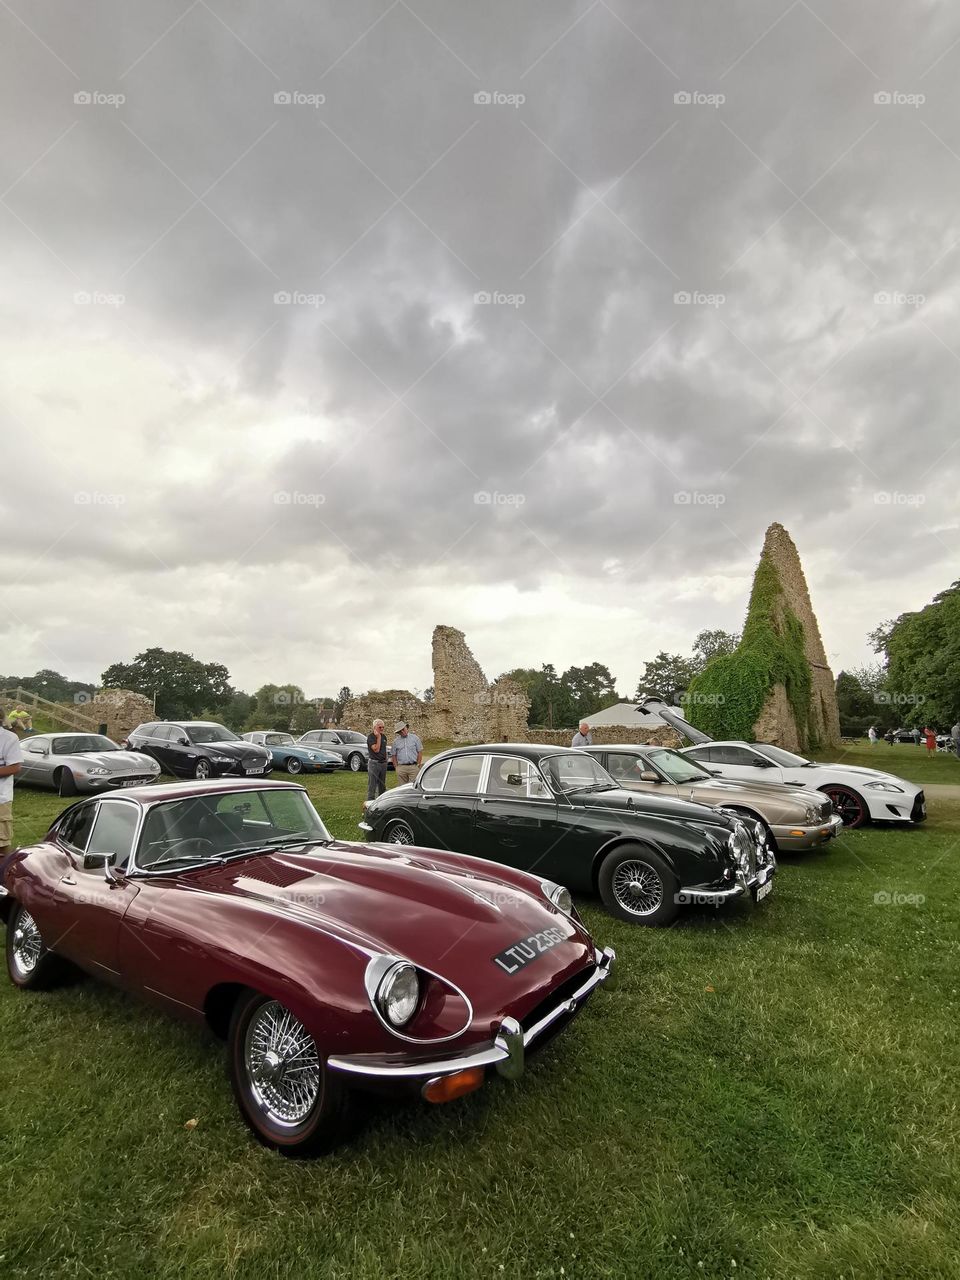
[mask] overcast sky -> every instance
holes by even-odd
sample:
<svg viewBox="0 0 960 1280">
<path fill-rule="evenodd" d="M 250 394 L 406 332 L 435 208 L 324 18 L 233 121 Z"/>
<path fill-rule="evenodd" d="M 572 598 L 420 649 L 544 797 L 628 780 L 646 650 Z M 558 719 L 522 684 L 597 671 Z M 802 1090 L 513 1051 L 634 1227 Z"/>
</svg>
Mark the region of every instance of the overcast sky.
<svg viewBox="0 0 960 1280">
<path fill-rule="evenodd" d="M 607 663 L 628 695 L 656 650 L 686 651 L 702 627 L 738 628 L 766 525 L 779 519 L 796 540 L 834 670 L 869 658 L 864 635 L 883 619 L 922 605 L 958 576 L 960 337 L 960 12 L 948 3 L 643 0 L 335 0 L 85 0 L 12 0 L 0 4 L 2 421 L 0 673 L 52 667 L 83 680 L 153 644 L 226 663 L 238 688 L 289 679 L 311 693 L 430 684 L 430 634 L 438 621 L 461 628 L 488 676 L 517 665 Z"/>
</svg>

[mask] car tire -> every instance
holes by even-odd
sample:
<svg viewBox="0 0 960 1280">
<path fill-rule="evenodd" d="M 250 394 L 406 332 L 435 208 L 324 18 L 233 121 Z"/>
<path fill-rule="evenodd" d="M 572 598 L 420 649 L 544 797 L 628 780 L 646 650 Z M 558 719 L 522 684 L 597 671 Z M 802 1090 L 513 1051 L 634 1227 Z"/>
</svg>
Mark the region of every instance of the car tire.
<svg viewBox="0 0 960 1280">
<path fill-rule="evenodd" d="M 236 1102 L 247 1127 L 261 1143 L 288 1157 L 316 1156 L 331 1150 L 343 1140 L 349 1130 L 349 1095 L 343 1081 L 327 1070 L 321 1050 L 300 1022 L 280 1002 L 255 991 L 249 991 L 235 1004 L 229 1028 L 229 1073 Z M 285 1075 L 284 1051 L 297 1061 L 296 1074 Z"/>
<path fill-rule="evenodd" d="M 285 768 L 288 773 L 292 775 L 296 775 L 301 773 L 303 769 L 303 762 L 297 758 L 291 756 L 286 759 L 285 764 Z"/>
<path fill-rule="evenodd" d="M 77 788 L 75 780 L 69 769 L 65 768 L 60 768 L 55 775 L 55 779 L 58 795 L 62 797 L 68 797 L 77 795 Z"/>
<path fill-rule="evenodd" d="M 47 950 L 42 940 L 39 929 L 31 914 L 17 902 L 13 907 L 7 920 L 6 939 L 6 955 L 8 974 L 12 983 L 22 990 L 44 990 L 60 984 L 68 976 L 69 966 L 64 960 Z"/>
<path fill-rule="evenodd" d="M 388 824 L 384 830 L 384 842 L 400 845 L 412 845 L 416 843 L 414 832 L 408 823 L 403 820 L 396 820 Z"/>
<path fill-rule="evenodd" d="M 347 766 L 351 772 L 358 772 L 365 767 L 365 762 L 361 754 L 357 753 L 352 753 L 348 759 Z"/>
<path fill-rule="evenodd" d="M 210 762 L 203 758 L 199 758 L 193 768 L 193 777 L 199 781 L 206 781 L 212 776 L 213 772 L 212 766 Z"/>
<path fill-rule="evenodd" d="M 680 910 L 677 902 L 678 882 L 673 872 L 663 858 L 643 845 L 621 845 L 606 856 L 599 870 L 598 889 L 606 910 L 617 919 L 647 927 L 662 927 L 671 924 Z"/>
<path fill-rule="evenodd" d="M 845 829 L 856 829 L 866 825 L 870 822 L 869 811 L 865 801 L 856 791 L 849 787 L 837 785 L 833 785 L 819 788 L 830 799 L 836 812 L 840 814 L 843 819 Z"/>
</svg>

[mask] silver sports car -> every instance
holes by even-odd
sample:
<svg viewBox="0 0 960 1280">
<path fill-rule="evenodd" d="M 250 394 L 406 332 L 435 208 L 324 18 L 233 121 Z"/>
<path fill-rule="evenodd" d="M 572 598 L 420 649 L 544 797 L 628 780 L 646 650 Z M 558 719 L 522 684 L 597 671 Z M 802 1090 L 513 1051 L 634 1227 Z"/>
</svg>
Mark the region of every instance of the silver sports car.
<svg viewBox="0 0 960 1280">
<path fill-rule="evenodd" d="M 54 788 L 63 796 L 135 786 L 154 781 L 160 774 L 160 765 L 147 755 L 122 749 L 110 739 L 102 735 L 72 732 L 37 735 L 22 740 L 23 766 L 15 780 L 17 784 Z"/>
</svg>

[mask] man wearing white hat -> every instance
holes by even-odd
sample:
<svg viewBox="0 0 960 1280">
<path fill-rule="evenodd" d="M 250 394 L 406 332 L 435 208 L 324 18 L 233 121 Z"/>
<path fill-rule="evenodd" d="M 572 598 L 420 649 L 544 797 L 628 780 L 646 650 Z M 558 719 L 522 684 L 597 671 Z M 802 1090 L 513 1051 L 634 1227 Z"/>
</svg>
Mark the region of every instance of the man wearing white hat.
<svg viewBox="0 0 960 1280">
<path fill-rule="evenodd" d="M 398 785 L 414 781 L 416 777 L 423 758 L 423 744 L 417 735 L 410 733 L 408 724 L 404 721 L 398 721 L 395 726 L 396 736 L 390 750 L 396 769 Z"/>
</svg>

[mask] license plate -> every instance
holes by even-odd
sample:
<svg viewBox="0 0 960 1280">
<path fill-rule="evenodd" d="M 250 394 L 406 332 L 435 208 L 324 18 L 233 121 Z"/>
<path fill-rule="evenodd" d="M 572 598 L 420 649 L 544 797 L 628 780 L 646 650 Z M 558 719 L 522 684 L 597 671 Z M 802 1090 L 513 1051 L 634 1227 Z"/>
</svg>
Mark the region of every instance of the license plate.
<svg viewBox="0 0 960 1280">
<path fill-rule="evenodd" d="M 551 927 L 527 937 L 491 958 L 493 963 L 508 974 L 514 974 L 546 952 L 566 940 L 567 934 L 559 927 Z"/>
<path fill-rule="evenodd" d="M 137 779 L 127 779 L 122 781 L 120 785 L 123 787 L 129 787 L 134 786 L 141 785 L 141 780 Z"/>
<path fill-rule="evenodd" d="M 773 880 L 769 880 L 763 884 L 758 886 L 756 892 L 756 901 L 758 902 L 762 900 L 772 891 L 773 885 Z"/>
<path fill-rule="evenodd" d="M 261 774 L 263 771 L 263 767 L 250 767 L 245 770 L 246 774 L 249 775 Z"/>
</svg>

